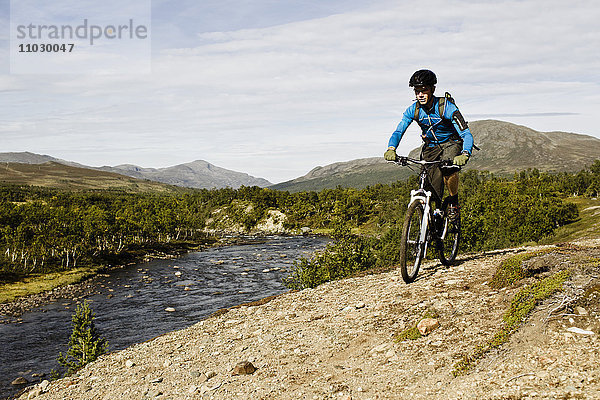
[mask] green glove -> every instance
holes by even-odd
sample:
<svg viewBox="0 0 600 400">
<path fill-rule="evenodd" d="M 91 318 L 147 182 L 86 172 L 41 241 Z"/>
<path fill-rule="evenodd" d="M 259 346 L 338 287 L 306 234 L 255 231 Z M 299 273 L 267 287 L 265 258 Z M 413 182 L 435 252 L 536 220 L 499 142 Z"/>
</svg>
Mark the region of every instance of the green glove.
<svg viewBox="0 0 600 400">
<path fill-rule="evenodd" d="M 453 158 L 453 164 L 459 166 L 464 166 L 467 162 L 469 158 L 469 154 L 465 153 L 462 154 L 457 156 Z"/>
<path fill-rule="evenodd" d="M 390 161 L 396 161 L 397 157 L 397 155 L 395 149 L 395 148 L 390 146 L 384 154 L 384 156 L 385 160 Z"/>
</svg>

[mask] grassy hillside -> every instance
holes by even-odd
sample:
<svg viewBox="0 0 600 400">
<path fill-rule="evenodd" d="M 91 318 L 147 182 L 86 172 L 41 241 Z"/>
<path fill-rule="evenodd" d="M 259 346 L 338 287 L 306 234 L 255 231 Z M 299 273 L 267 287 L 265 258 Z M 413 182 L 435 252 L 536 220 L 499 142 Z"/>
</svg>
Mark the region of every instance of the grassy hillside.
<svg viewBox="0 0 600 400">
<path fill-rule="evenodd" d="M 568 197 L 565 201 L 575 204 L 579 212 L 579 218 L 574 222 L 558 228 L 553 236 L 542 241 L 541 244 L 552 244 L 583 239 L 587 239 L 600 238 L 600 200 L 581 197 Z"/>
<path fill-rule="evenodd" d="M 131 192 L 144 192 L 148 191 L 169 192 L 176 192 L 186 190 L 181 188 L 160 183 L 132 178 L 114 173 L 70 166 L 54 162 L 48 162 L 41 164 L 0 163 L 0 183 L 48 187 L 66 190 L 117 190 Z"/>
<path fill-rule="evenodd" d="M 288 191 L 292 192 L 311 191 L 318 191 L 329 188 L 342 187 L 350 187 L 362 189 L 370 185 L 380 183 L 387 184 L 408 178 L 413 172 L 406 168 L 401 167 L 395 164 L 385 162 L 382 157 L 377 163 L 370 163 L 356 167 L 353 161 L 346 163 L 340 163 L 340 170 L 336 172 L 331 171 L 328 167 L 318 167 L 306 176 L 295 180 L 281 183 L 268 187 L 271 189 Z M 347 163 L 348 170 L 343 169 L 346 165 Z"/>
</svg>

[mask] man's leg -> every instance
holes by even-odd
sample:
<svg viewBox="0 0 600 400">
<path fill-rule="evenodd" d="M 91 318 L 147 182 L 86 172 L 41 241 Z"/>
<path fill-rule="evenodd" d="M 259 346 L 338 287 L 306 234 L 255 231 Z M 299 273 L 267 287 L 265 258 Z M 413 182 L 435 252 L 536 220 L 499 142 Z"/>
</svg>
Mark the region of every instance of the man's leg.
<svg viewBox="0 0 600 400">
<path fill-rule="evenodd" d="M 442 204 L 444 185 L 444 181 L 442 173 L 439 167 L 435 166 L 429 166 L 428 169 L 429 178 L 425 186 L 426 190 L 432 191 L 432 200 L 435 204 L 435 208 L 440 208 Z M 439 160 L 442 154 L 442 150 L 440 146 L 430 147 L 423 145 L 421 152 L 421 159 L 427 161 L 435 161 Z"/>
<path fill-rule="evenodd" d="M 453 174 L 448 176 L 444 176 L 444 182 L 447 188 L 448 188 L 449 194 L 450 196 L 454 196 L 458 194 L 459 180 L 459 176 L 457 171 Z"/>
<path fill-rule="evenodd" d="M 458 197 L 458 183 L 459 185 L 458 171 L 453 174 L 443 178 L 449 192 L 449 196 L 444 199 L 443 209 L 447 209 L 448 216 L 451 220 L 455 220 L 458 216 L 459 212 Z"/>
<path fill-rule="evenodd" d="M 458 168 L 452 173 L 444 174 L 444 183 L 448 190 L 449 194 L 443 202 L 443 209 L 445 209 L 446 205 L 450 205 L 449 214 L 453 214 L 456 215 L 458 211 L 458 195 L 459 181 Z M 451 160 L 461 152 L 462 148 L 462 142 L 453 142 L 446 147 L 442 158 Z"/>
</svg>

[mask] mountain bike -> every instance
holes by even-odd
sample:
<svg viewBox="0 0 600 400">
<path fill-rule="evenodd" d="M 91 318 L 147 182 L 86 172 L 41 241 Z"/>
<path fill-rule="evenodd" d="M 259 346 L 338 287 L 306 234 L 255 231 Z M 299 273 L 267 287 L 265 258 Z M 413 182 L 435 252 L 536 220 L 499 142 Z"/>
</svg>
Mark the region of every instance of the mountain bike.
<svg viewBox="0 0 600 400">
<path fill-rule="evenodd" d="M 459 168 L 452 165 L 452 160 L 430 161 L 417 160 L 407 157 L 398 157 L 396 164 L 403 166 L 407 166 L 412 169 L 410 164 L 421 166 L 419 177 L 420 189 L 412 190 L 409 204 L 403 224 L 400 251 L 400 266 L 402 277 L 407 284 L 415 281 L 421 262 L 426 256 L 429 243 L 435 241 L 440 261 L 447 266 L 452 264 L 457 256 L 461 233 L 460 228 L 460 217 L 458 213 L 451 213 L 449 204 L 444 205 L 443 210 L 433 210 L 431 204 L 432 192 L 425 190 L 425 185 L 429 178 L 429 167 L 437 165 L 441 168 Z"/>
</svg>

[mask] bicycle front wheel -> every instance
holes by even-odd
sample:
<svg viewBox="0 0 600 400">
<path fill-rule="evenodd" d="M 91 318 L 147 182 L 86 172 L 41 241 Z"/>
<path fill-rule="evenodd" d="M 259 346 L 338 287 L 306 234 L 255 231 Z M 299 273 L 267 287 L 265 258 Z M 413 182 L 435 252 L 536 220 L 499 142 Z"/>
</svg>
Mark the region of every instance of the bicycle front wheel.
<svg viewBox="0 0 600 400">
<path fill-rule="evenodd" d="M 452 265 L 456 258 L 458 251 L 461 236 L 460 221 L 460 216 L 457 215 L 452 218 L 448 217 L 448 205 L 444 211 L 445 218 L 444 219 L 444 229 L 442 232 L 442 239 L 441 239 L 438 247 L 439 251 L 439 258 L 443 265 L 448 266 Z"/>
<path fill-rule="evenodd" d="M 424 216 L 424 208 L 422 202 L 418 201 L 414 201 L 409 207 L 406 213 L 403 228 L 400 249 L 400 266 L 402 277 L 406 283 L 410 283 L 414 281 L 416 277 L 422 260 L 424 255 L 425 243 L 420 242 L 421 223 Z"/>
</svg>

